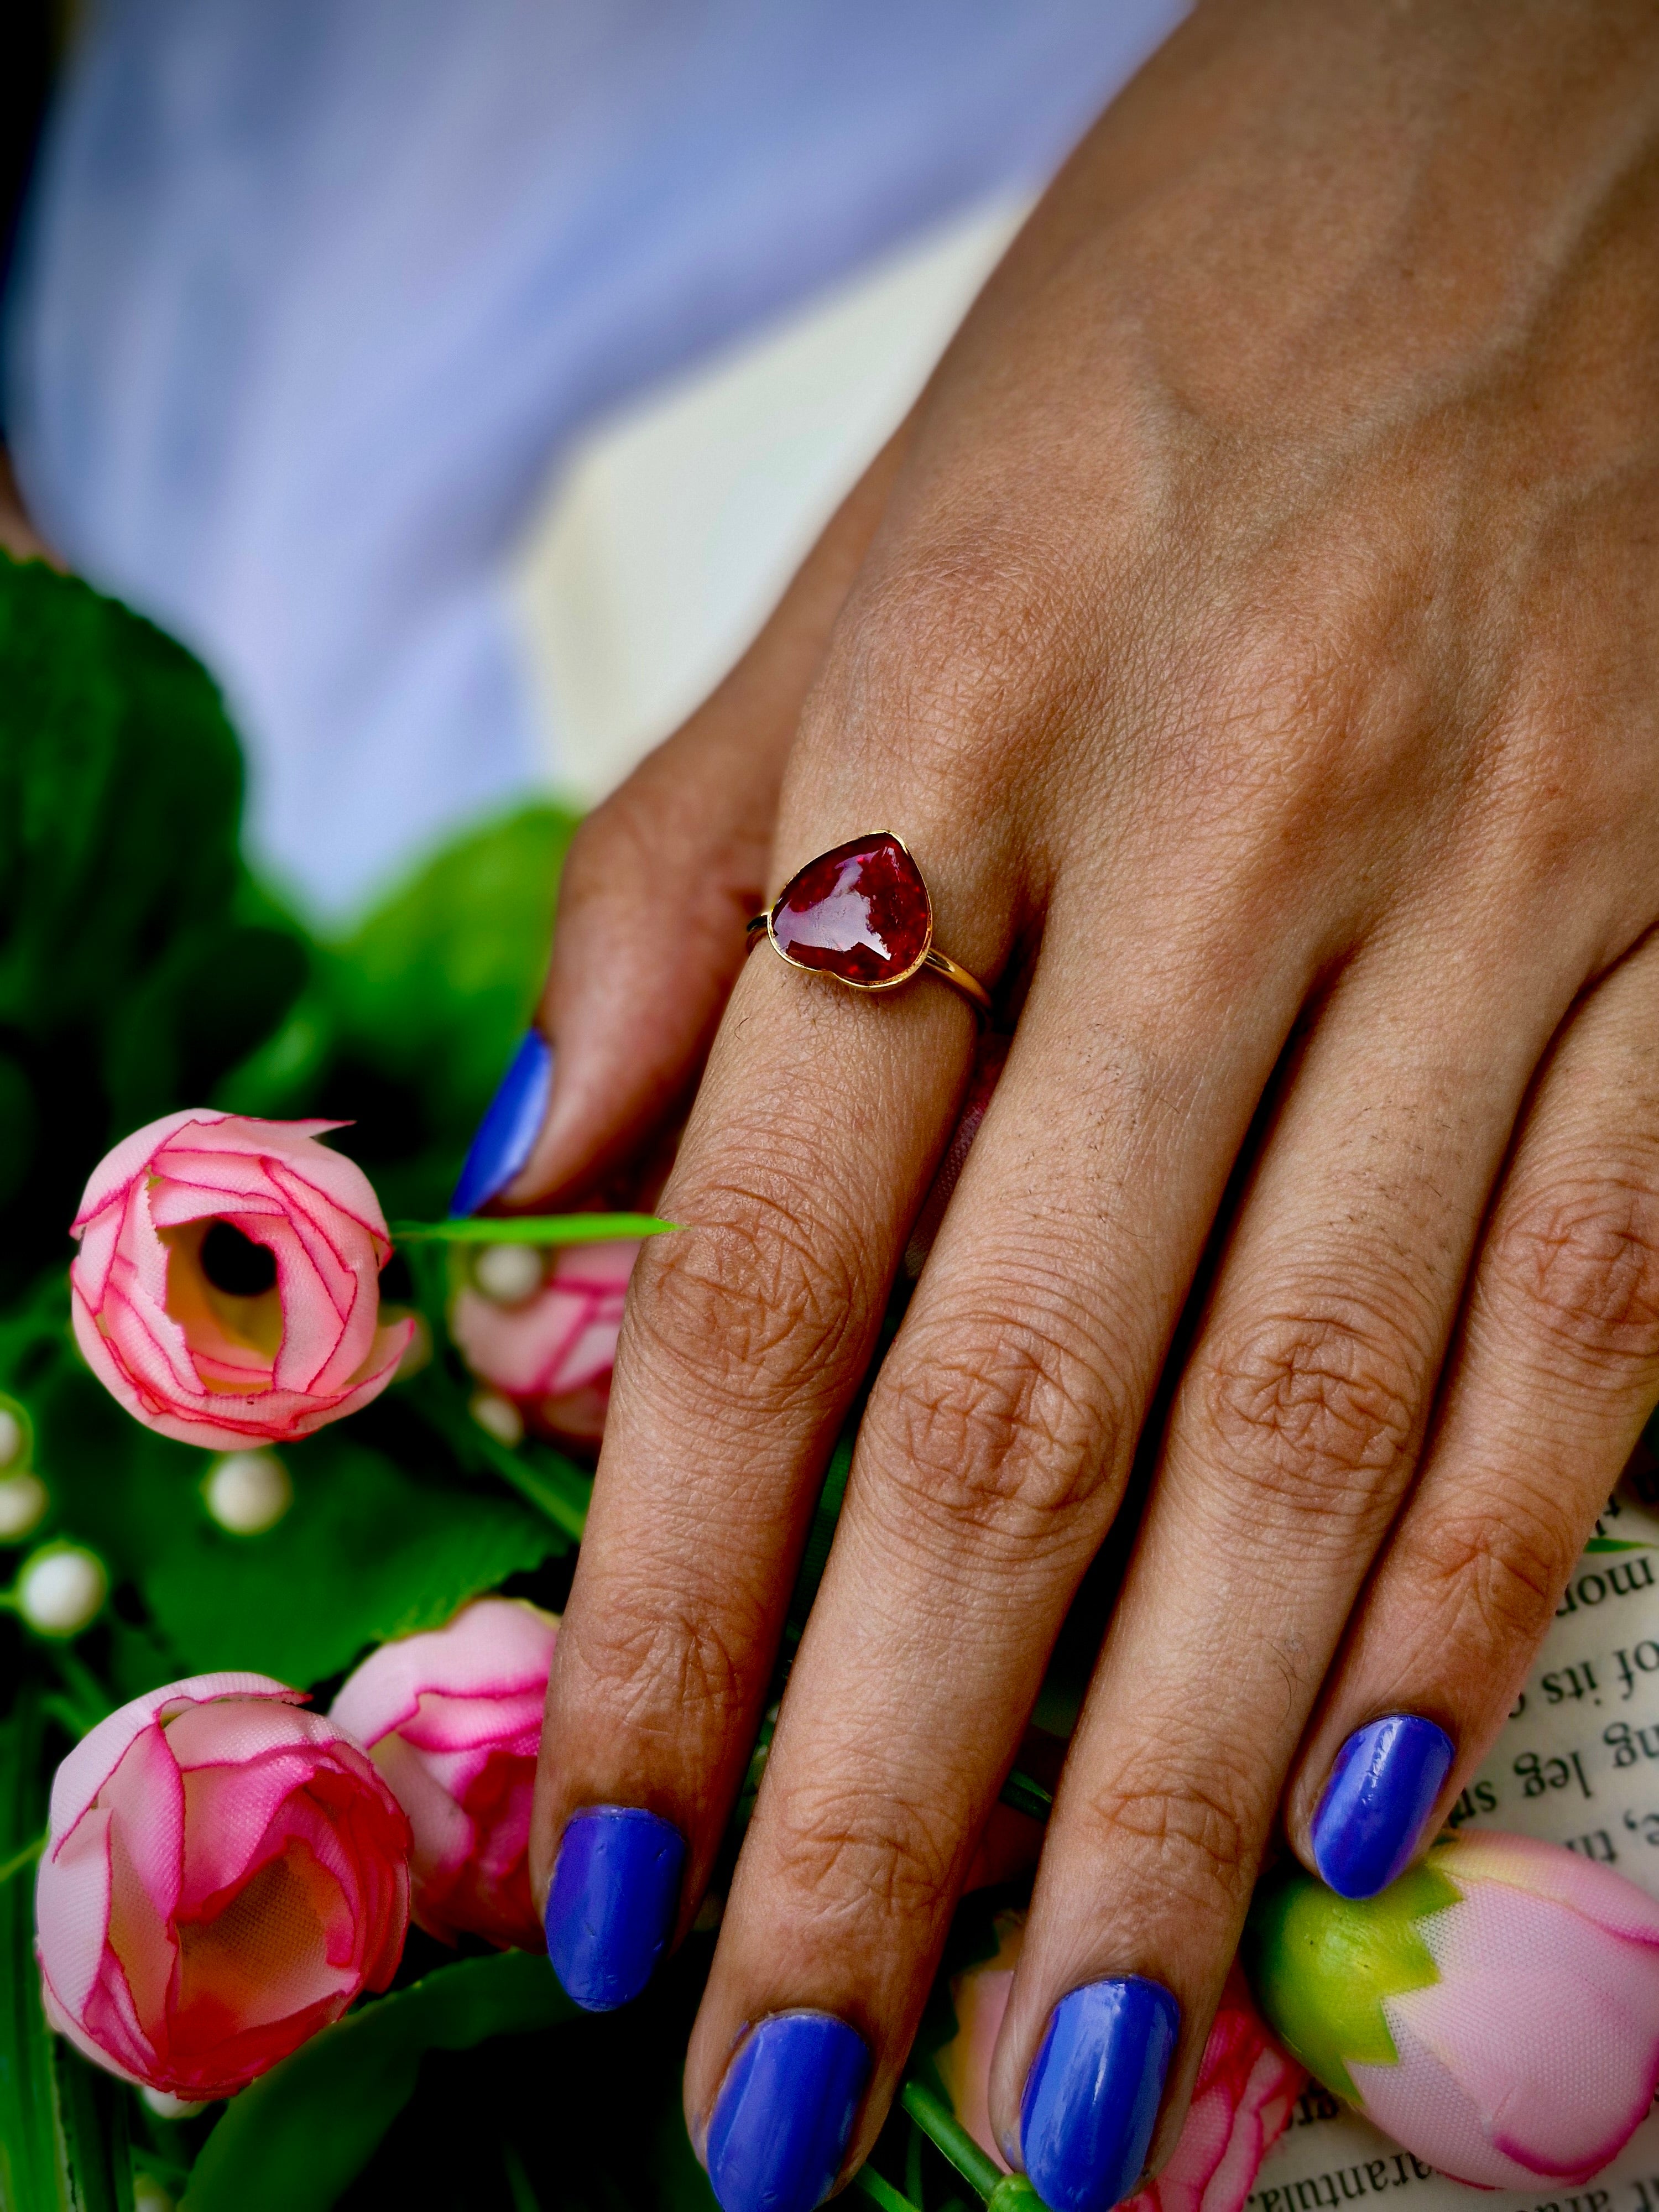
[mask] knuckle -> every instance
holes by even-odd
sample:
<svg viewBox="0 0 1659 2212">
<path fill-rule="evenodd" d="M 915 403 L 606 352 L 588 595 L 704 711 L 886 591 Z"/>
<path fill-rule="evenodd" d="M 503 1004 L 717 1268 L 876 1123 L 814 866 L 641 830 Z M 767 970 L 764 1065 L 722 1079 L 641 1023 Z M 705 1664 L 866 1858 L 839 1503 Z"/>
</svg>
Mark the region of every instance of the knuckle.
<svg viewBox="0 0 1659 2212">
<path fill-rule="evenodd" d="M 697 1714 L 700 1727 L 718 1729 L 745 1711 L 750 1669 L 745 1656 L 763 1646 L 767 1625 L 760 1612 L 735 1589 L 722 1589 L 718 1604 L 678 1587 L 665 1586 L 611 1594 L 604 1607 L 583 1608 L 566 1632 L 588 1702 L 604 1713 L 609 1724 L 647 1735 L 665 1729 L 678 1744 L 689 1714 Z"/>
<path fill-rule="evenodd" d="M 1006 738 L 1029 721 L 1040 702 L 1064 683 L 1061 672 L 1078 660 L 1072 616 L 1074 598 L 1052 558 L 1004 527 L 972 538 L 961 532 L 913 550 L 902 568 L 874 586 L 864 600 L 849 651 L 836 673 L 842 708 L 879 703 L 884 743 L 904 749 L 909 766 L 924 773 L 959 774 L 982 758 L 988 772 L 1006 776 L 1006 752 L 985 753 L 988 734 Z"/>
<path fill-rule="evenodd" d="M 1526 1492 L 1510 1485 L 1501 1500 L 1474 1501 L 1459 1510 L 1441 1510 L 1412 1533 L 1404 1562 L 1412 1587 L 1425 1594 L 1441 1624 L 1440 1633 L 1475 1651 L 1506 1648 L 1531 1639 L 1549 1619 L 1583 1540 L 1567 1503 L 1540 1489 Z"/>
<path fill-rule="evenodd" d="M 1651 1176 L 1620 1179 L 1605 1175 L 1583 1175 L 1558 1181 L 1549 1189 L 1505 1209 L 1496 1231 L 1493 1257 L 1496 1280 L 1522 1300 L 1532 1323 L 1545 1337 L 1594 1362 L 1644 1364 L 1659 1358 L 1659 1193 Z"/>
<path fill-rule="evenodd" d="M 1201 1772 L 1187 1773 L 1173 1783 L 1167 1766 L 1125 1776 L 1111 1790 L 1097 1792 L 1090 1804 L 1091 1817 L 1102 1826 L 1133 1838 L 1146 1880 L 1155 1884 L 1163 1903 L 1214 1912 L 1218 1900 L 1231 1909 L 1242 1909 L 1249 1898 L 1255 1871 L 1263 1814 L 1247 1778 L 1224 1758 L 1217 1758 Z"/>
<path fill-rule="evenodd" d="M 1312 1310 L 1269 1316 L 1212 1346 L 1205 1361 L 1201 1386 L 1207 1427 L 1219 1447 L 1223 1472 L 1243 1482 L 1256 1499 L 1296 1516 L 1370 1516 L 1404 1461 L 1416 1425 L 1417 1362 L 1397 1331 L 1350 1300 Z"/>
<path fill-rule="evenodd" d="M 878 1391 L 867 1417 L 887 1488 L 909 1527 L 934 1525 L 954 1544 L 964 1534 L 1029 1550 L 1066 1540 L 1085 1523 L 1091 1527 L 1115 1469 L 1115 1439 L 1123 1432 L 1124 1416 L 1104 1359 L 1081 1317 L 1042 1311 L 1035 1302 L 1020 1313 L 977 1316 L 970 1325 L 934 1330 L 934 1341 Z"/>
<path fill-rule="evenodd" d="M 952 1891 L 953 1876 L 962 1848 L 960 1826 L 947 1814 L 876 1791 L 839 1785 L 798 1783 L 774 1806 L 769 1844 L 779 1875 L 816 1918 L 861 1926 L 872 1911 L 891 1920 L 911 1922 L 928 1920 Z"/>
<path fill-rule="evenodd" d="M 635 1355 L 654 1367 L 681 1367 L 701 1389 L 734 1389 L 767 1410 L 779 1399 L 830 1386 L 860 1334 L 870 1297 L 852 1224 L 826 1209 L 823 1192 L 778 1176 L 769 1188 L 757 1175 L 742 1185 L 698 1190 L 696 1224 L 646 1246 L 635 1298 Z"/>
</svg>

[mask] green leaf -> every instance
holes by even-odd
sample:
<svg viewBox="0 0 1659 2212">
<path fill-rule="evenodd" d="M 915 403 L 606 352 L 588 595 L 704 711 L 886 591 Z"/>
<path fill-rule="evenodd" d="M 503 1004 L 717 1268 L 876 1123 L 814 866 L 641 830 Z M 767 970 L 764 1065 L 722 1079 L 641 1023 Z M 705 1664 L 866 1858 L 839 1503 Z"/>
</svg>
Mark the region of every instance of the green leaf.
<svg viewBox="0 0 1659 2212">
<path fill-rule="evenodd" d="M 140 1579 L 146 1597 L 190 1668 L 247 1668 L 303 1685 L 347 1666 L 366 1644 L 443 1625 L 466 1600 L 540 1564 L 557 1545 L 544 1518 L 511 1499 L 415 1480 L 392 1460 L 334 1431 L 283 1452 L 295 1486 L 295 1503 L 283 1521 L 262 1537 L 228 1535 L 210 1521 L 198 1496 L 180 1502 L 170 1541 Z"/>
<path fill-rule="evenodd" d="M 0 1884 L 0 2212 L 72 2212 L 74 2197 L 57 2127 L 52 2041 L 40 2002 L 39 1974 L 33 1952 L 33 1867 L 27 1864 Z M 44 1791 L 40 1781 L 43 1732 L 37 1686 L 27 1682 L 20 1690 L 11 1714 L 0 1726 L 0 1852 L 9 1861 L 33 1839 L 44 1817 Z"/>
<path fill-rule="evenodd" d="M 447 1243 L 489 1245 L 519 1243 L 544 1247 L 568 1247 L 648 1237 L 678 1230 L 680 1225 L 641 1212 L 580 1213 L 549 1216 L 459 1217 L 433 1222 L 397 1221 L 388 1224 L 394 1242 L 440 1242 Z"/>
<path fill-rule="evenodd" d="M 233 1536 L 211 1522 L 201 1491 L 214 1455 L 152 1435 L 116 1406 L 88 1375 L 67 1362 L 33 1399 L 42 1463 L 58 1504 L 58 1525 L 102 1553 L 116 1582 L 134 1582 L 165 1641 L 151 1648 L 161 1680 L 171 1673 L 247 1668 L 302 1686 L 345 1668 L 368 1643 L 444 1623 L 465 1601 L 564 1548 L 565 1538 L 544 1516 L 518 1500 L 415 1471 L 341 1425 L 281 1451 L 295 1493 L 286 1516 L 261 1536 Z M 417 1462 L 422 1431 L 412 1422 L 406 1457 Z M 131 1650 L 131 1663 L 142 1669 L 146 1654 Z"/>
<path fill-rule="evenodd" d="M 1462 1893 L 1431 1856 L 1375 1897 L 1363 1900 L 1345 1899 L 1301 1870 L 1257 1891 L 1240 1954 L 1256 1998 L 1273 2032 L 1328 2089 L 1352 2105 L 1361 2102 L 1349 2064 L 1393 2065 L 1399 2059 L 1382 2008 L 1385 1998 L 1432 1985 L 1440 1976 L 1418 1923 L 1460 1900 Z"/>
<path fill-rule="evenodd" d="M 349 936 L 317 949 L 311 982 L 282 1026 L 219 1086 L 214 1102 L 236 1111 L 283 1117 L 316 1113 L 354 1123 L 333 1140 L 366 1168 L 388 1213 L 429 1219 L 444 1211 L 470 1139 L 526 1027 L 545 973 L 561 863 L 575 827 L 574 817 L 545 805 L 520 811 L 465 836 L 425 864 Z"/>
<path fill-rule="evenodd" d="M 52 2052 L 58 2126 L 67 2169 L 72 2181 L 74 2212 L 133 2212 L 133 2178 L 128 2124 L 128 2091 L 123 2083 L 88 2062 L 61 2039 L 53 2038 Z"/>
<path fill-rule="evenodd" d="M 542 1956 L 510 1952 L 444 1968 L 405 1989 L 365 2007 L 320 2034 L 234 2100 L 198 2157 L 185 2200 L 185 2212 L 325 2212 L 364 2166 L 413 2090 L 421 2058 L 429 2050 L 462 2051 L 494 2036 L 526 2033 L 580 2016 Z"/>
<path fill-rule="evenodd" d="M 117 603 L 36 562 L 19 564 L 0 555 L 0 1299 L 15 1293 L 39 1267 L 67 1255 L 65 1228 L 88 1172 L 115 1138 L 152 1115 L 201 1101 L 224 1070 L 281 1019 L 305 975 L 306 956 L 283 916 L 251 888 L 236 849 L 243 775 L 237 747 L 210 678 L 183 648 Z"/>
</svg>

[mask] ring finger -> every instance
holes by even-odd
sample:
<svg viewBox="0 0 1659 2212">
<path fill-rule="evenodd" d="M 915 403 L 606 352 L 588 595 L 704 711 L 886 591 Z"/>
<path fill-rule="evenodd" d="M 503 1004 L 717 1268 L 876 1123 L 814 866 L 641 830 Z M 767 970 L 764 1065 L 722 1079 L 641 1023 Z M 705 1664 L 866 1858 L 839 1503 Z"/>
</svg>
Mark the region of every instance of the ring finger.
<svg viewBox="0 0 1659 2212">
<path fill-rule="evenodd" d="M 1354 1598 L 1407 1481 L 1483 1210 L 1529 1076 L 1571 984 L 1528 1024 L 1486 980 L 1472 1002 L 1462 963 L 1437 960 L 1431 946 L 1407 974 L 1382 951 L 1354 961 L 1320 1016 L 1246 1194 L 1173 1408 L 1152 1499 L 1063 1776 L 990 2084 L 993 2123 L 1054 2212 L 1103 2212 L 1173 2143 L 1289 1764 Z"/>
</svg>

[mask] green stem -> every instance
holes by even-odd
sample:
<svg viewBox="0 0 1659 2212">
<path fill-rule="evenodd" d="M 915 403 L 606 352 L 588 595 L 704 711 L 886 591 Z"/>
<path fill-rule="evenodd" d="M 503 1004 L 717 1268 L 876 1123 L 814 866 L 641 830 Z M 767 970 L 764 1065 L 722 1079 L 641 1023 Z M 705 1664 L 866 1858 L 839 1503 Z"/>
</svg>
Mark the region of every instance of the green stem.
<svg viewBox="0 0 1659 2212">
<path fill-rule="evenodd" d="M 0 1885 L 3 1885 L 33 1863 L 39 1858 L 48 1839 L 46 1833 L 43 1833 L 0 1863 Z"/>
<path fill-rule="evenodd" d="M 982 2197 L 988 2198 L 1005 2178 L 1002 2169 L 986 2153 L 942 2102 L 915 2081 L 906 2081 L 900 2094 L 902 2107 L 971 2187 Z"/>
<path fill-rule="evenodd" d="M 872 2167 L 867 2166 L 860 2169 L 854 2178 L 854 2185 L 875 2201 L 881 2212 L 919 2212 L 915 2204 Z"/>
<path fill-rule="evenodd" d="M 50 1655 L 72 1703 L 83 1717 L 80 1734 L 87 1733 L 115 1710 L 105 1687 L 83 1659 L 66 1641 L 53 1641 L 49 1647 Z"/>
<path fill-rule="evenodd" d="M 574 1472 L 563 1480 L 480 1429 L 477 1443 L 491 1466 L 511 1485 L 568 1534 L 580 1542 L 585 1530 L 586 1502 L 576 1494 L 579 1486 L 587 1487 L 586 1479 Z"/>
<path fill-rule="evenodd" d="M 571 1538 L 581 1540 L 592 1480 L 580 1469 L 550 1449 L 514 1449 L 477 1423 L 451 1392 L 443 1376 L 435 1368 L 416 1376 L 410 1387 L 415 1403 L 453 1449 L 464 1467 L 484 1465 L 498 1474 Z"/>
</svg>

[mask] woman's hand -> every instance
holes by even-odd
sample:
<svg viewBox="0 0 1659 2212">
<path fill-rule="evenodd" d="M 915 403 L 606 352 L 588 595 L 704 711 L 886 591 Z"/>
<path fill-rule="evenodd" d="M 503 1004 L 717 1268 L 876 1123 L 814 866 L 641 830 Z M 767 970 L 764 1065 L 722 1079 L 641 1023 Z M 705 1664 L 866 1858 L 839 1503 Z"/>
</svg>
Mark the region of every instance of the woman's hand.
<svg viewBox="0 0 1659 2212">
<path fill-rule="evenodd" d="M 918 410 L 728 690 L 597 817 L 573 856 L 549 1009 L 562 1058 L 544 1140 L 514 1199 L 562 1189 L 638 1138 L 684 1088 L 734 981 L 662 1209 L 685 1229 L 648 1247 L 635 1273 L 591 1522 L 554 1667 L 537 1838 L 555 1963 L 589 2002 L 623 1997 L 695 1914 L 753 1741 L 811 1506 L 967 1073 L 974 1018 L 936 981 L 869 1000 L 739 949 L 749 898 L 860 832 L 902 834 L 932 886 L 942 946 L 1019 1006 L 1010 1063 L 865 1416 L 836 1548 L 793 1672 L 687 2064 L 687 2112 L 727 2212 L 802 2212 L 868 2148 L 894 2091 L 961 1882 L 1018 1744 L 1066 1607 L 1114 1515 L 1176 1343 L 1150 1503 L 1060 1789 L 992 2083 L 993 2122 L 1057 2212 L 1109 2205 L 1170 2148 L 1280 1799 L 1295 1850 L 1357 1894 L 1410 1858 L 1492 1740 L 1590 1522 L 1659 1390 L 1659 15 L 1636 0 L 1242 0 L 1204 8 L 1094 130 L 985 292 Z"/>
</svg>

